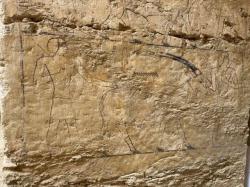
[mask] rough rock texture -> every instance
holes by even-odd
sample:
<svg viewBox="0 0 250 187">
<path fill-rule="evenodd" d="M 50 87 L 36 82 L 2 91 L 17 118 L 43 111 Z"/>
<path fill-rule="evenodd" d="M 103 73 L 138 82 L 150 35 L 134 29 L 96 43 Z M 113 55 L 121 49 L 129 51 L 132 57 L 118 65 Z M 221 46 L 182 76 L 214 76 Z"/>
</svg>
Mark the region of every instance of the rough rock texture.
<svg viewBox="0 0 250 187">
<path fill-rule="evenodd" d="M 6 185 L 11 186 L 51 186 L 56 187 L 67 186 L 184 186 L 243 187 L 246 147 L 248 129 L 247 125 L 250 100 L 250 0 L 3 0 L 4 13 L 5 35 L 1 40 L 1 66 L 4 70 L 4 79 L 7 83 L 8 93 L 3 99 L 2 122 L 6 144 L 6 155 L 10 161 L 4 165 Z"/>
</svg>

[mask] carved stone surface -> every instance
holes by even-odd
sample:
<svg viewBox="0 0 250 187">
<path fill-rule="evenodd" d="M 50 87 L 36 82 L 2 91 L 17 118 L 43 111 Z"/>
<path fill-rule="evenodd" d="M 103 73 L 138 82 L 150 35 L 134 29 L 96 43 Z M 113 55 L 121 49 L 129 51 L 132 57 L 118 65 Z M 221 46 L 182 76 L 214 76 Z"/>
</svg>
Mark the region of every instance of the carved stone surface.
<svg viewBox="0 0 250 187">
<path fill-rule="evenodd" d="M 0 66 L 4 68 L 3 85 L 6 95 L 2 100 L 2 114 L 1 119 L 6 145 L 5 154 L 9 161 L 4 164 L 6 184 L 10 186 L 174 186 L 225 186 L 230 187 L 243 186 L 245 165 L 246 145 L 248 133 L 248 113 L 250 102 L 250 12 L 250 0 L 184 0 L 17 0 L 3 0 L 5 33 L 1 40 L 1 58 Z"/>
</svg>

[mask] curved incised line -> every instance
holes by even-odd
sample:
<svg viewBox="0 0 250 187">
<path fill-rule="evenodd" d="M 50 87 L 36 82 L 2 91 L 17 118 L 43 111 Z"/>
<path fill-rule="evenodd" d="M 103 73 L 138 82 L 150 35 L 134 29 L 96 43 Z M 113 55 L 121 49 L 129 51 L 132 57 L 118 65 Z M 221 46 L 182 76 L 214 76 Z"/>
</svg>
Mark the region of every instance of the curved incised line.
<svg viewBox="0 0 250 187">
<path fill-rule="evenodd" d="M 167 53 L 163 54 L 159 54 L 160 57 L 166 57 L 181 63 L 188 67 L 195 75 L 196 76 L 200 75 L 201 73 L 201 71 L 193 64 L 187 60 L 179 56 L 174 55 L 170 53 Z"/>
</svg>

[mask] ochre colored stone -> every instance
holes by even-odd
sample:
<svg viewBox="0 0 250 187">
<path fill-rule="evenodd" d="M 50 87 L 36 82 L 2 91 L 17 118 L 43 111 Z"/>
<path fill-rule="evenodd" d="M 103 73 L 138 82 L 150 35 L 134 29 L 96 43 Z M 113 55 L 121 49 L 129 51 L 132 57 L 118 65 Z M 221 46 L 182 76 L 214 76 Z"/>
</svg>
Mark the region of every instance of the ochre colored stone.
<svg viewBox="0 0 250 187">
<path fill-rule="evenodd" d="M 156 0 L 142 0 L 138 1 L 125 0 L 4 0 L 0 3 L 3 7 L 0 62 L 1 98 L 1 112 L 0 157 L 3 161 L 3 145 L 5 144 L 5 160 L 0 166 L 4 170 L 2 186 L 52 186 L 58 187 L 67 186 L 161 186 L 185 187 L 192 186 L 235 187 L 243 186 L 245 172 L 250 96 L 250 0 L 244 0 Z"/>
</svg>

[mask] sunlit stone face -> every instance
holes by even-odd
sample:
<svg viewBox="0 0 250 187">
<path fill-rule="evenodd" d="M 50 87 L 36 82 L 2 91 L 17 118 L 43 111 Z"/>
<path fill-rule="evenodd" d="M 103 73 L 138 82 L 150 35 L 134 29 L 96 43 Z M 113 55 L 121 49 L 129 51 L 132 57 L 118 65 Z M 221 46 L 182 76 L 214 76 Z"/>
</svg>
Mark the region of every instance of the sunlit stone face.
<svg viewBox="0 0 250 187">
<path fill-rule="evenodd" d="M 2 107 L 1 121 L 6 143 L 6 156 L 8 161 L 5 170 L 8 175 L 6 179 L 7 184 L 17 186 L 164 186 L 241 186 L 244 182 L 244 173 L 246 162 L 246 141 L 248 134 L 248 114 L 250 98 L 249 85 L 250 75 L 249 56 L 250 52 L 249 43 L 250 32 L 249 27 L 249 0 L 194 1 L 172 0 L 165 1 L 97 0 L 26 0 L 20 1 L 4 0 L 4 24 L 0 28 L 6 28 L 6 34 L 2 35 L 0 63 L 0 90 Z"/>
</svg>

